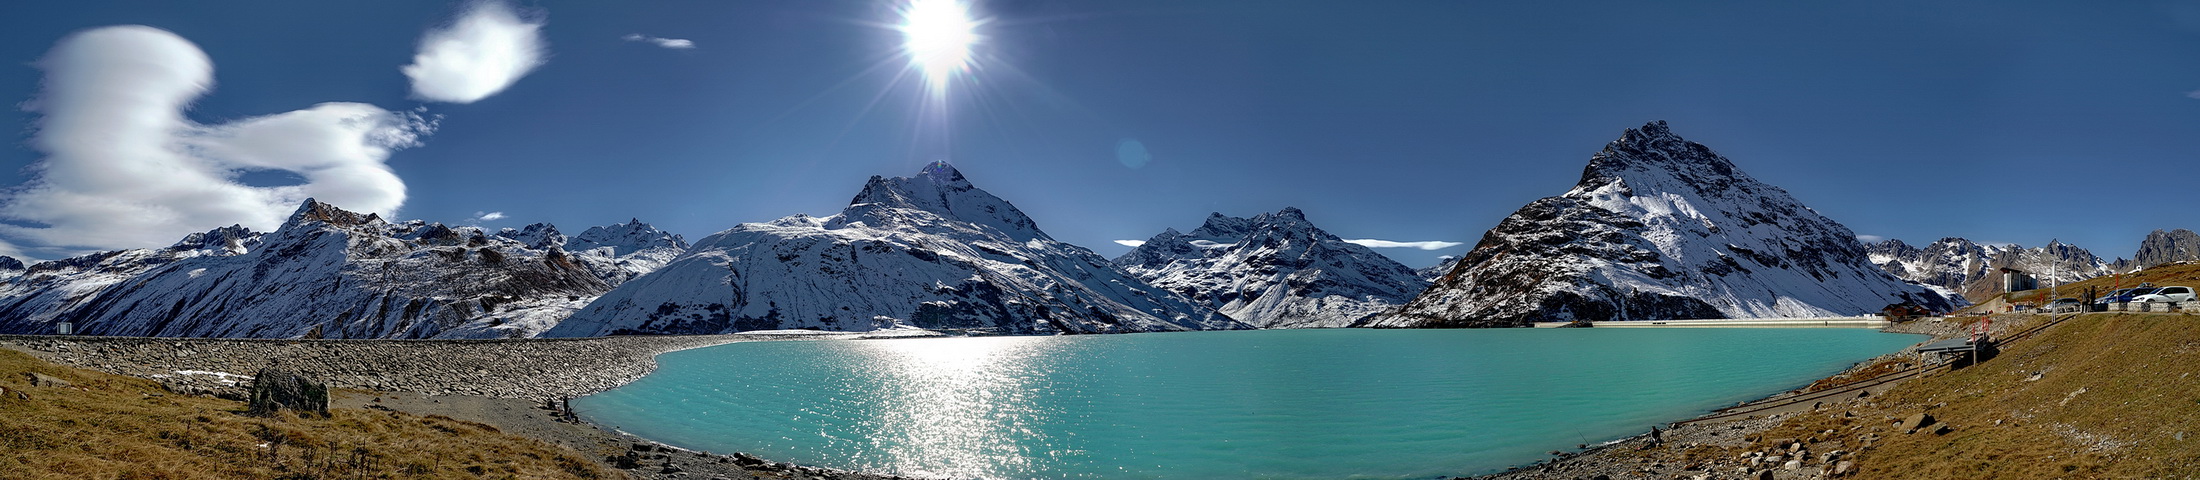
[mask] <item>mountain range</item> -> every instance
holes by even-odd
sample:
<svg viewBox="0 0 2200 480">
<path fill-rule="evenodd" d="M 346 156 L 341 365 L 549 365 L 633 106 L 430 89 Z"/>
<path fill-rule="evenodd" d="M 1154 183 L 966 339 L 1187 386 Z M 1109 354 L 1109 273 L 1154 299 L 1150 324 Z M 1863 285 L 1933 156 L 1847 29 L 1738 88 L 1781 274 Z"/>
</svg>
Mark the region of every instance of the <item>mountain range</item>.
<svg viewBox="0 0 2200 480">
<path fill-rule="evenodd" d="M 537 336 L 625 278 L 650 270 L 655 259 L 686 247 L 679 238 L 635 222 L 583 234 L 584 244 L 599 247 L 579 254 L 564 251 L 567 240 L 546 223 L 491 235 L 476 227 L 456 227 L 417 221 L 394 223 L 307 199 L 277 231 L 261 234 L 237 225 L 191 235 L 167 248 L 111 251 L 28 265 L 0 283 L 0 332 L 50 332 L 54 322 L 71 322 L 79 333 L 101 335 L 278 338 L 509 338 Z"/>
<path fill-rule="evenodd" d="M 1025 334 L 1108 333 L 1251 328 L 1210 306 L 1148 284 L 1087 249 L 1053 240 L 1015 206 L 974 186 L 954 167 L 938 161 L 912 177 L 872 177 L 841 213 L 824 217 L 796 215 L 765 223 L 746 223 L 705 238 L 665 266 L 621 285 L 545 334 L 551 337 L 649 333 L 717 333 L 749 330 L 806 328 L 861 331 L 905 327 Z"/>
<path fill-rule="evenodd" d="M 2107 261 L 2060 241 L 2034 249 L 1948 238 L 1918 248 L 1894 239 L 1865 245 L 1847 228 L 1740 170 L 1731 160 L 1654 122 L 1626 132 L 1592 156 L 1574 188 L 1523 206 L 1486 233 L 1469 253 L 1417 271 L 1317 227 L 1296 207 L 1243 218 L 1214 213 L 1190 233 L 1167 229 L 1114 260 L 1054 239 L 1014 205 L 979 188 L 951 165 L 937 161 L 911 177 L 871 177 L 840 213 L 736 225 L 693 244 L 637 220 L 593 227 L 571 237 L 546 222 L 496 231 L 415 220 L 396 223 L 308 199 L 272 233 L 232 226 L 191 234 L 169 247 L 110 251 L 30 264 L 0 256 L 0 333 L 44 333 L 67 321 L 80 333 L 106 335 L 286 338 L 498 338 L 632 334 L 700 334 L 771 329 L 865 330 L 911 328 L 1006 334 L 1058 334 L 1313 327 L 1503 327 L 1546 321 L 1835 316 L 1872 313 L 1891 303 L 1914 302 L 1942 311 L 2001 291 L 1999 268 L 2015 268 L 2064 282 L 2169 262 L 2200 260 L 2200 235 L 2188 230 L 2154 231 L 2131 260 Z"/>
<path fill-rule="evenodd" d="M 1150 284 L 1218 308 L 1223 313 L 1261 328 L 1344 327 L 1361 318 L 1393 308 L 1429 286 L 1414 270 L 1360 245 L 1353 244 L 1312 225 L 1298 208 L 1289 208 L 1244 219 L 1212 213 L 1201 226 L 1186 234 L 1169 228 L 1113 261 Z"/>
<path fill-rule="evenodd" d="M 2012 244 L 1982 245 L 1963 238 L 1945 238 L 1922 247 L 1914 247 L 1894 238 L 1868 245 L 1867 250 L 1872 261 L 1890 274 L 1918 283 L 1944 289 L 1976 303 L 2004 292 L 2005 286 L 2000 268 L 2013 268 L 2034 275 L 2044 285 L 2050 282 L 2068 283 L 2113 273 L 2113 266 L 2085 249 L 2055 241 L 2043 247 L 2027 248 Z"/>
</svg>

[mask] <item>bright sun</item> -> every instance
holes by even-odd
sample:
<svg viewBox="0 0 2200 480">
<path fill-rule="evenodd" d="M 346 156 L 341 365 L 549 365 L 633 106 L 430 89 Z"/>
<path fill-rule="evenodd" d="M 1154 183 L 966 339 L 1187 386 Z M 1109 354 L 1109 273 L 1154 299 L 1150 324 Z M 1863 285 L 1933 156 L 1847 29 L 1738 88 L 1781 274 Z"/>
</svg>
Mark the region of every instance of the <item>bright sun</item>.
<svg viewBox="0 0 2200 480">
<path fill-rule="evenodd" d="M 968 17 L 967 6 L 958 0 L 911 0 L 904 11 L 904 24 L 898 29 L 905 35 L 904 48 L 935 91 L 941 91 L 949 77 L 958 72 L 966 70 L 970 62 L 971 46 L 979 39 L 974 30 L 978 23 Z"/>
</svg>

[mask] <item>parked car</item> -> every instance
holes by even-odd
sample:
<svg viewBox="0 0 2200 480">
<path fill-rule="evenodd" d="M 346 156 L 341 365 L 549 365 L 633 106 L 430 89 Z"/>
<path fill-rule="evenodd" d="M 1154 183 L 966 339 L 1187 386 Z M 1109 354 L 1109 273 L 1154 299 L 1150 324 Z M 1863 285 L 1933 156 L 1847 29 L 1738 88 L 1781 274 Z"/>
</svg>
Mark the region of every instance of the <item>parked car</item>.
<svg viewBox="0 0 2200 480">
<path fill-rule="evenodd" d="M 2192 287 L 2182 286 L 2169 286 L 2156 289 L 2151 292 L 2135 296 L 2132 301 L 2146 303 L 2171 303 L 2190 302 L 2195 300 L 2196 296 Z"/>
<path fill-rule="evenodd" d="M 2120 303 L 2133 301 L 2135 297 L 2152 292 L 2156 288 L 2150 287 L 2144 287 L 2140 288 L 2132 288 L 2116 290 L 2107 295 L 2100 298 L 2096 299 L 2094 303 L 2099 304 Z"/>
<path fill-rule="evenodd" d="M 2040 309 L 2043 311 L 2053 313 L 2078 312 L 2083 301 L 2078 298 L 2057 298 Z"/>
</svg>

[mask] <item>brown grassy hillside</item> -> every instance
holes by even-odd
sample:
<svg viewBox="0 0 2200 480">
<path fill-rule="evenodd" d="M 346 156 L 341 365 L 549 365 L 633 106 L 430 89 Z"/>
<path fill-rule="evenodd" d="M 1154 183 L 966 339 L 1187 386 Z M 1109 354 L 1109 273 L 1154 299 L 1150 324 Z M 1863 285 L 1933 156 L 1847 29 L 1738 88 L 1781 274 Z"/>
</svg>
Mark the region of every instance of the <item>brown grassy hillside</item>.
<svg viewBox="0 0 2200 480">
<path fill-rule="evenodd" d="M 0 349 L 0 442 L 0 479 L 378 478 L 622 478 L 566 449 L 498 432 L 492 426 L 435 416 L 421 417 L 395 412 L 337 409 L 330 416 L 278 414 L 274 419 L 245 416 L 242 402 L 173 395 L 151 381 L 53 365 L 13 350 Z M 31 386 L 29 371 L 60 378 L 73 386 Z"/>
<path fill-rule="evenodd" d="M 1766 433 L 1763 438 L 1816 438 L 1815 451 L 1845 450 L 1857 453 L 1858 478 L 1974 479 L 1986 478 L 2200 478 L 2200 380 L 2200 319 L 2182 316 L 2135 314 L 2084 314 L 2029 339 L 2009 346 L 1998 358 L 1970 367 L 1906 382 L 1881 397 L 1801 415 Z M 1906 433 L 1892 425 L 1894 420 L 1926 412 L 1950 427 L 1946 433 Z M 1864 438 L 1877 436 L 1866 448 Z"/>
</svg>

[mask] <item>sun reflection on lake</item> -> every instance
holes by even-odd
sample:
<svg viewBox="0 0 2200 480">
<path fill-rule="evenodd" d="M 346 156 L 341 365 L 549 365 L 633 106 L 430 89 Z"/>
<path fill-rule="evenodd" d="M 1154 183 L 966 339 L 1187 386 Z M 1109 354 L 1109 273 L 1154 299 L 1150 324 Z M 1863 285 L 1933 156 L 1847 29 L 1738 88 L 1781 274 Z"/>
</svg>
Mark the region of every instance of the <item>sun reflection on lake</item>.
<svg viewBox="0 0 2200 480">
<path fill-rule="evenodd" d="M 1045 413 L 1026 397 L 1032 394 L 1029 384 L 1034 374 L 1029 357 L 1043 351 L 1045 337 L 985 337 L 896 341 L 859 342 L 853 353 L 861 357 L 857 363 L 871 366 L 870 375 L 886 379 L 868 418 L 860 421 L 877 460 L 890 471 L 961 478 L 993 477 L 1031 467 L 1021 464 L 1034 456 L 1033 447 L 1055 444 L 1029 427 Z"/>
</svg>

